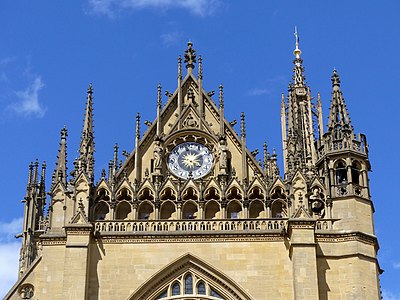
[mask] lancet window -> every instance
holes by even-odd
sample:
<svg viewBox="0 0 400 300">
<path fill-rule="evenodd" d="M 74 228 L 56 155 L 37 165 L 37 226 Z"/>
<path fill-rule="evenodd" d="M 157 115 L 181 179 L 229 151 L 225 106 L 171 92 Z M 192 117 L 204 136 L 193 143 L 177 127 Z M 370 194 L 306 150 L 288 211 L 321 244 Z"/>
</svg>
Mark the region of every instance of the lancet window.
<svg viewBox="0 0 400 300">
<path fill-rule="evenodd" d="M 224 299 L 216 289 L 210 284 L 190 273 L 186 273 L 180 277 L 162 291 L 156 298 L 156 300 L 183 299 L 194 299 L 191 297 L 201 296 L 201 299 Z"/>
</svg>

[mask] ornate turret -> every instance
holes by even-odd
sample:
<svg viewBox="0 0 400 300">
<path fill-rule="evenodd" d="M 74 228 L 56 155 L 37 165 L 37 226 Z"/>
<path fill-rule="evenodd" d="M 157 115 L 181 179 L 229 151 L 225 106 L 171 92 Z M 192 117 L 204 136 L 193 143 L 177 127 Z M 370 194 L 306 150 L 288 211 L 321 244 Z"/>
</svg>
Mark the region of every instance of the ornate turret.
<svg viewBox="0 0 400 300">
<path fill-rule="evenodd" d="M 335 68 L 331 77 L 332 85 L 332 95 L 327 130 L 319 144 L 318 154 L 319 168 L 324 169 L 325 180 L 329 185 L 330 197 L 347 197 L 350 195 L 357 195 L 365 198 L 369 198 L 368 170 L 370 170 L 370 166 L 368 158 L 368 146 L 365 135 L 359 134 L 357 137 L 354 131 L 340 86 L 340 78 Z M 325 166 L 322 166 L 322 158 L 325 158 Z"/>
<path fill-rule="evenodd" d="M 295 55 L 293 71 L 293 80 L 289 86 L 289 93 L 286 101 L 282 98 L 281 112 L 284 158 L 285 178 L 289 178 L 298 170 L 308 175 L 312 176 L 313 172 L 313 167 L 315 162 L 314 135 L 312 115 L 312 107 L 310 90 L 305 81 L 304 69 L 302 63 L 303 61 L 300 56 L 302 51 L 299 48 L 299 36 L 295 29 L 296 47 L 293 53 Z"/>
</svg>

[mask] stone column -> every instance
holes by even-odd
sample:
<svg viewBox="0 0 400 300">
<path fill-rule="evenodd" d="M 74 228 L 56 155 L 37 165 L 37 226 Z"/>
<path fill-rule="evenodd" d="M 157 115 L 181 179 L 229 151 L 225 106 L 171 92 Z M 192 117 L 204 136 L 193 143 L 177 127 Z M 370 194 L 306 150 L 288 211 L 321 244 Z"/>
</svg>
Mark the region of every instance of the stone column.
<svg viewBox="0 0 400 300">
<path fill-rule="evenodd" d="M 292 262 L 293 274 L 294 295 L 294 299 L 299 300 L 315 300 L 319 299 L 317 270 L 316 253 L 316 245 L 314 236 L 315 224 L 315 220 L 306 218 L 308 219 L 289 219 L 288 224 L 288 232 L 290 240 L 290 245 L 289 254 Z"/>
<path fill-rule="evenodd" d="M 65 255 L 63 289 L 63 299 L 87 299 L 88 295 L 88 283 L 89 257 L 90 241 L 92 228 L 92 224 L 68 224 L 65 228 L 67 236 Z"/>
</svg>

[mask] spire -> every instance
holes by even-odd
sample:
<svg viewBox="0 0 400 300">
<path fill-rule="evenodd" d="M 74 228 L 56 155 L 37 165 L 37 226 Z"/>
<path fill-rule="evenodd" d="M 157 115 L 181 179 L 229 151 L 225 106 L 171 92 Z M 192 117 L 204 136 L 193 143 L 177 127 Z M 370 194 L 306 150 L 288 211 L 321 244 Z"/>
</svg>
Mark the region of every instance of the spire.
<svg viewBox="0 0 400 300">
<path fill-rule="evenodd" d="M 187 68 L 189 73 L 191 73 L 194 67 L 194 63 L 196 63 L 196 52 L 194 48 L 193 49 L 193 44 L 190 40 L 187 45 L 188 45 L 188 47 L 185 51 L 185 56 L 184 54 L 185 59 L 184 61 L 186 64 L 186 68 Z"/>
<path fill-rule="evenodd" d="M 295 34 L 296 47 L 293 53 L 295 56 L 295 58 L 293 62 L 295 66 L 294 65 L 293 72 L 294 72 L 293 77 L 293 82 L 295 87 L 303 87 L 306 85 L 305 82 L 304 69 L 302 65 L 303 60 L 302 60 L 300 56 L 302 52 L 299 48 L 299 37 L 297 29 L 297 27 L 295 27 L 295 31 L 294 36 Z"/>
<path fill-rule="evenodd" d="M 135 178 L 137 181 L 139 183 L 141 179 L 141 174 L 139 161 L 140 157 L 139 152 L 140 132 L 140 113 L 137 113 L 136 120 L 136 125 L 135 144 L 135 166 L 136 178 Z"/>
<path fill-rule="evenodd" d="M 200 130 L 203 126 L 204 110 L 203 91 L 202 85 L 203 77 L 202 58 L 202 56 L 199 56 L 198 63 L 198 69 L 199 67 L 198 73 L 199 97 L 198 102 L 199 100 L 199 106 L 200 124 Z"/>
<path fill-rule="evenodd" d="M 248 182 L 248 169 L 247 164 L 246 137 L 245 119 L 245 115 L 243 111 L 241 114 L 241 133 L 242 147 L 241 152 L 242 150 L 242 173 L 243 181 L 246 185 Z"/>
<path fill-rule="evenodd" d="M 296 27 L 295 30 L 295 49 L 293 52 L 295 57 L 293 71 L 293 79 L 289 86 L 289 92 L 286 103 L 282 95 L 281 110 L 282 136 L 283 144 L 284 168 L 285 178 L 292 176 L 297 170 L 301 170 L 305 174 L 313 176 L 314 165 L 316 158 L 313 118 L 313 107 L 311 93 L 309 88 L 306 84 L 304 74 L 303 61 L 301 57 L 301 51 L 299 47 L 299 35 Z"/>
<path fill-rule="evenodd" d="M 29 165 L 28 180 L 27 184 L 26 193 L 25 199 L 27 199 L 31 196 L 30 195 L 32 188 L 33 172 L 33 163 L 32 161 Z"/>
<path fill-rule="evenodd" d="M 87 93 L 87 98 L 85 110 L 85 115 L 79 151 L 79 157 L 75 163 L 75 171 L 84 171 L 92 181 L 94 177 L 94 151 L 95 151 L 93 123 L 93 91 L 92 84 L 90 84 Z"/>
<path fill-rule="evenodd" d="M 66 127 L 63 127 L 60 132 L 61 138 L 59 145 L 58 155 L 57 158 L 56 167 L 53 173 L 52 180 L 52 187 L 59 181 L 60 181 L 65 185 L 67 181 L 67 163 L 66 154 L 67 156 L 66 149 L 67 149 L 66 140 L 68 135 Z"/>
<path fill-rule="evenodd" d="M 114 148 L 113 164 L 114 168 L 114 176 L 118 171 L 118 155 L 119 147 L 117 143 L 115 143 Z"/>
<path fill-rule="evenodd" d="M 162 134 L 161 121 L 161 113 L 162 105 L 161 88 L 162 88 L 160 82 L 157 87 L 157 129 L 157 137 L 160 138 Z"/>
<path fill-rule="evenodd" d="M 202 60 L 202 56 L 200 55 L 198 59 L 198 76 L 199 80 L 202 80 L 203 79 L 203 75 Z"/>
<path fill-rule="evenodd" d="M 220 133 L 219 133 L 221 138 L 223 137 L 225 133 L 224 130 L 224 103 L 223 90 L 223 86 L 221 83 L 219 86 L 219 102 L 220 118 L 219 123 L 220 121 Z"/>
<path fill-rule="evenodd" d="M 182 80 L 182 59 L 180 55 L 178 57 L 178 80 Z"/>
<path fill-rule="evenodd" d="M 242 139 L 245 139 L 246 137 L 245 119 L 245 114 L 243 111 L 241 114 L 241 135 Z"/>
<path fill-rule="evenodd" d="M 328 120 L 328 131 L 331 131 L 336 128 L 341 127 L 341 129 L 353 130 L 352 125 L 351 127 L 351 122 L 343 96 L 340 87 L 340 78 L 335 68 L 333 74 L 331 78 L 333 91 L 332 92 L 332 97 L 331 101 L 330 112 Z"/>
</svg>

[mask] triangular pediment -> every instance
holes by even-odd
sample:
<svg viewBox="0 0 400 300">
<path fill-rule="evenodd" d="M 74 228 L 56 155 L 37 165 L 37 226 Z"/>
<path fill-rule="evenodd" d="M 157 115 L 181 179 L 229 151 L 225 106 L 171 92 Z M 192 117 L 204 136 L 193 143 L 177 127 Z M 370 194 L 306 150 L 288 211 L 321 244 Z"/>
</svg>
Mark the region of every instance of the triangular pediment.
<svg viewBox="0 0 400 300">
<path fill-rule="evenodd" d="M 298 208 L 293 215 L 292 218 L 303 219 L 310 219 L 312 218 L 304 206 L 299 206 Z"/>
<path fill-rule="evenodd" d="M 131 300 L 150 300 L 161 299 L 160 296 L 166 292 L 168 295 L 168 290 L 174 282 L 185 280 L 190 276 L 194 282 L 202 282 L 207 286 L 208 294 L 212 289 L 221 299 L 232 300 L 238 300 L 236 299 L 248 300 L 252 299 L 235 281 L 221 271 L 217 269 L 210 264 L 191 254 L 187 253 L 174 261 L 166 265 L 149 278 L 132 294 L 127 298 Z M 183 287 L 180 291 L 181 297 L 175 295 L 174 299 L 197 299 L 197 297 L 183 298 L 184 292 Z M 217 299 L 203 294 L 199 295 L 200 299 Z M 196 295 L 196 288 L 193 289 L 192 295 Z"/>
</svg>

